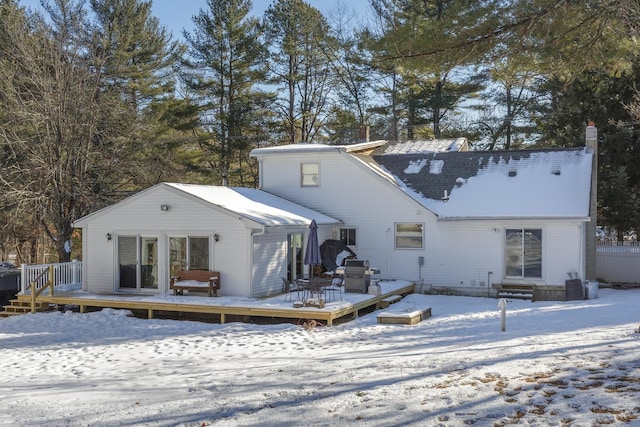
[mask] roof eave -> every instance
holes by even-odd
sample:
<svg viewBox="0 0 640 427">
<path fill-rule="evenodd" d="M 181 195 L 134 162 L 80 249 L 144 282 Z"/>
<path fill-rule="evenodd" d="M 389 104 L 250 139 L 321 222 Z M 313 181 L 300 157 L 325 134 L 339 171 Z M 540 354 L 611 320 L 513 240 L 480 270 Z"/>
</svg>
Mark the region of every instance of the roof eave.
<svg viewBox="0 0 640 427">
<path fill-rule="evenodd" d="M 437 221 L 475 221 L 498 220 L 508 220 L 512 221 L 514 220 L 527 221 L 556 220 L 579 221 L 582 222 L 590 222 L 591 218 L 588 216 L 440 216 L 436 213 Z"/>
</svg>

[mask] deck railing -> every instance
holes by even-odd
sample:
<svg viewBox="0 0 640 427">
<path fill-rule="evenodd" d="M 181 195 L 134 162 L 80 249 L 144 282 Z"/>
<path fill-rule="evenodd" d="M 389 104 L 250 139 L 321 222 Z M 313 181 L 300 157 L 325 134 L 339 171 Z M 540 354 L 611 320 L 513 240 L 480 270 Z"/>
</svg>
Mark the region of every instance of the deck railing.
<svg viewBox="0 0 640 427">
<path fill-rule="evenodd" d="M 34 265 L 22 264 L 21 269 L 21 293 L 26 294 L 31 293 L 32 282 L 35 286 L 35 290 L 39 291 L 45 287 L 50 286 L 54 288 L 63 285 L 78 285 L 82 283 L 82 261 L 75 260 L 70 262 L 62 263 Z M 44 274 L 51 269 L 51 274 Z"/>
</svg>

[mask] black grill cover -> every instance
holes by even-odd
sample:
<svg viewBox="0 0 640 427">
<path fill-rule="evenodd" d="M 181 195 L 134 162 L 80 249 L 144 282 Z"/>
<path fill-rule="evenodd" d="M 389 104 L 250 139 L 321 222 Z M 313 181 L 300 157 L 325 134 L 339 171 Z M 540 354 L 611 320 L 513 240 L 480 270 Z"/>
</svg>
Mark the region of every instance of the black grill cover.
<svg viewBox="0 0 640 427">
<path fill-rule="evenodd" d="M 356 257 L 356 254 L 341 241 L 333 239 L 329 239 L 320 244 L 320 250 L 322 262 L 325 271 L 334 271 L 338 266 L 336 260 L 337 256 L 344 251 L 348 252 L 350 257 Z M 344 262 L 341 263 L 344 265 Z"/>
</svg>

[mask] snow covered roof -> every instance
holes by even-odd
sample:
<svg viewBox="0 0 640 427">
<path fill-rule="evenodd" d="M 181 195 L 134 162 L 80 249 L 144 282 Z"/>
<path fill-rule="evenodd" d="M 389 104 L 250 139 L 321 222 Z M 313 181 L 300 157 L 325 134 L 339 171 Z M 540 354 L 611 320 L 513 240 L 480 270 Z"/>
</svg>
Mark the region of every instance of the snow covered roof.
<svg viewBox="0 0 640 427">
<path fill-rule="evenodd" d="M 295 143 L 297 144 L 276 145 L 253 149 L 250 154 L 252 156 L 256 156 L 264 154 L 285 153 L 310 152 L 324 152 L 339 151 L 343 150 L 343 146 L 311 143 Z"/>
<path fill-rule="evenodd" d="M 105 214 L 123 204 L 163 187 L 168 188 L 172 191 L 178 192 L 206 204 L 222 209 L 236 217 L 243 218 L 263 226 L 302 226 L 307 227 L 314 218 L 318 225 L 339 224 L 341 221 L 295 203 L 261 190 L 249 188 L 202 185 L 174 183 L 161 183 L 133 195 L 119 202 L 81 218 L 74 222 L 74 227 L 81 227 L 96 216 Z"/>
<path fill-rule="evenodd" d="M 257 156 L 265 154 L 284 153 L 317 152 L 345 151 L 349 153 L 374 154 L 408 154 L 441 152 L 454 151 L 468 151 L 468 144 L 466 138 L 452 139 L 415 140 L 399 142 L 391 142 L 384 140 L 380 140 L 344 145 L 331 145 L 319 143 L 302 143 L 273 146 L 269 146 L 255 149 L 251 151 L 251 156 Z"/>
<path fill-rule="evenodd" d="M 413 154 L 441 152 L 468 151 L 468 144 L 466 138 L 458 138 L 456 139 L 443 139 L 421 140 L 414 140 L 391 143 L 389 143 L 380 149 L 378 154 Z"/>
<path fill-rule="evenodd" d="M 338 151 L 355 152 L 371 152 L 377 148 L 386 144 L 387 142 L 382 140 L 357 143 L 346 145 L 332 145 L 320 143 L 302 143 L 268 146 L 251 150 L 251 156 L 255 157 L 265 154 L 270 154 L 310 152 L 334 152 Z"/>
<path fill-rule="evenodd" d="M 313 218 L 318 225 L 340 223 L 340 221 L 333 218 L 261 190 L 249 188 L 169 183 L 165 183 L 166 185 L 196 197 L 206 202 L 237 214 L 243 217 L 265 226 L 295 225 L 308 226 Z"/>
<path fill-rule="evenodd" d="M 592 154 L 583 148 L 578 149 L 546 150 L 448 152 L 424 154 L 385 154 L 372 156 L 377 166 L 395 178 L 395 184 L 425 207 L 443 219 L 470 218 L 587 218 L 589 214 Z"/>
</svg>

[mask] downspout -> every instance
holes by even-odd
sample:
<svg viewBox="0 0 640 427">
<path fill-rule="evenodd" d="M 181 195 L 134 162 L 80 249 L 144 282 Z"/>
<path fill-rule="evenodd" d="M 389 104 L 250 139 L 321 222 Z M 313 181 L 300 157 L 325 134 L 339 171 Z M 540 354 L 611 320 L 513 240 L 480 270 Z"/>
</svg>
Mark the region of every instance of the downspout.
<svg viewBox="0 0 640 427">
<path fill-rule="evenodd" d="M 582 222 L 580 226 L 580 231 L 581 247 L 586 249 L 584 252 L 580 254 L 579 261 L 579 277 L 582 277 L 585 284 L 587 279 L 586 264 L 586 253 L 587 243 L 586 245 L 587 237 L 586 239 L 587 230 L 590 224 L 587 222 Z"/>
<path fill-rule="evenodd" d="M 256 229 L 252 229 L 252 245 L 253 243 L 253 238 L 256 236 L 261 236 L 267 233 L 266 228 L 267 227 L 263 227 L 259 230 L 261 231 L 253 231 Z"/>
<path fill-rule="evenodd" d="M 391 274 L 391 260 L 392 244 L 394 243 L 392 240 L 391 229 L 387 228 L 386 232 L 388 241 L 387 246 L 387 255 L 386 272 L 389 276 L 387 277 L 392 277 Z"/>
</svg>

